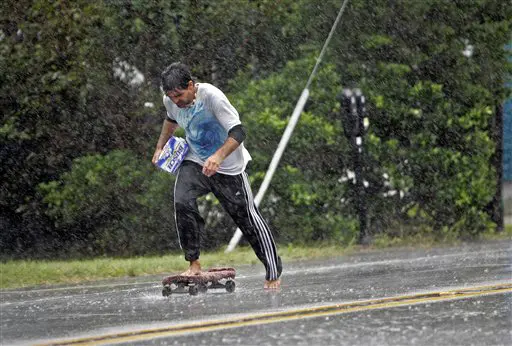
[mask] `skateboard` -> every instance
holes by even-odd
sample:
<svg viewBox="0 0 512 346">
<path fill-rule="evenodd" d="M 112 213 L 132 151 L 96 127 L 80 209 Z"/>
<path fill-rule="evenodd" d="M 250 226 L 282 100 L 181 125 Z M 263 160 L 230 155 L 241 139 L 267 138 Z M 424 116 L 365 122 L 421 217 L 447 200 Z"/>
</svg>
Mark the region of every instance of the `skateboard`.
<svg viewBox="0 0 512 346">
<path fill-rule="evenodd" d="M 224 288 L 227 292 L 231 293 L 234 292 L 236 284 L 234 280 L 236 273 L 235 268 L 212 268 L 197 275 L 192 276 L 176 275 L 165 277 L 162 282 L 163 286 L 162 295 L 165 297 L 169 296 L 174 293 L 186 293 L 187 291 L 191 295 L 196 295 L 199 293 L 206 293 L 210 289 Z"/>
</svg>

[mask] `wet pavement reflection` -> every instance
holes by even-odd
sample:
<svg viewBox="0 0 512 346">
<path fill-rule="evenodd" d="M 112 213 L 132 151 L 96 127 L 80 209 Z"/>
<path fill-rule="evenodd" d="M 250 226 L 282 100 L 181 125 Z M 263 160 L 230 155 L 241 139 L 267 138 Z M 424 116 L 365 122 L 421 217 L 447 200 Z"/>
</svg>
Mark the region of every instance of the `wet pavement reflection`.
<svg viewBox="0 0 512 346">
<path fill-rule="evenodd" d="M 425 250 L 393 249 L 382 251 L 366 251 L 325 260 L 285 263 L 281 292 L 264 292 L 263 287 L 264 269 L 258 265 L 237 267 L 237 290 L 233 293 L 212 290 L 197 296 L 181 294 L 166 298 L 161 295 L 161 276 L 105 281 L 80 286 L 1 291 L 1 344 L 28 344 L 61 338 L 73 338 L 202 321 L 346 302 L 455 288 L 512 282 L 512 241 L 504 241 Z M 134 344 L 240 344 L 249 345 L 276 344 L 291 345 L 321 342 L 326 345 L 411 344 L 423 345 L 442 344 L 512 344 L 511 295 L 507 293 L 450 301 L 405 306 L 236 328 L 135 342 Z"/>
</svg>

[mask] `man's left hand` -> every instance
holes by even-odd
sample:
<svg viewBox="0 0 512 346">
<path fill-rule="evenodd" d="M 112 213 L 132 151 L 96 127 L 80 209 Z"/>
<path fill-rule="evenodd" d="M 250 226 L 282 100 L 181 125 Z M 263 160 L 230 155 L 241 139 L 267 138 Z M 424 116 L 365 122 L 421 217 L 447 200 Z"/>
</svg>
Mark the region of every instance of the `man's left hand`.
<svg viewBox="0 0 512 346">
<path fill-rule="evenodd" d="M 216 173 L 219 168 L 219 167 L 222 162 L 222 160 L 218 155 L 214 154 L 208 158 L 203 166 L 203 171 L 202 169 L 203 174 L 209 177 L 210 177 Z"/>
</svg>

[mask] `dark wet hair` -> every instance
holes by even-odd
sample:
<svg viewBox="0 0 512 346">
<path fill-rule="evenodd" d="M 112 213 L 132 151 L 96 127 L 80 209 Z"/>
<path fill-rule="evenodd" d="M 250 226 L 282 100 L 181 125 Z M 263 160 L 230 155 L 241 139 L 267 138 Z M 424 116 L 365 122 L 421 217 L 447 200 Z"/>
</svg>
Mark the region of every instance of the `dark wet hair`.
<svg viewBox="0 0 512 346">
<path fill-rule="evenodd" d="M 187 89 L 189 81 L 193 80 L 191 74 L 190 70 L 188 66 L 184 64 L 179 62 L 175 62 L 165 68 L 161 75 L 161 85 L 162 91 L 166 93 L 173 90 L 177 88 L 182 89 Z"/>
</svg>

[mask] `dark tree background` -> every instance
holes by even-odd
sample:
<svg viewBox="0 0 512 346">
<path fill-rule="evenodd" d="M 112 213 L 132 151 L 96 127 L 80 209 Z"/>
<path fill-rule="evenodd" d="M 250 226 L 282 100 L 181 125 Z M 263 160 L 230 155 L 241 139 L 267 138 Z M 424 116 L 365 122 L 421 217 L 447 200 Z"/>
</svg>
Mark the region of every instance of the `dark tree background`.
<svg viewBox="0 0 512 346">
<path fill-rule="evenodd" d="M 263 177 L 279 139 L 340 7 L 339 1 L 160 0 L 150 1 L 6 1 L 0 5 L 0 102 L 2 110 L 0 133 L 0 247 L 3 258 L 36 257 L 42 258 L 161 253 L 177 248 L 172 211 L 173 177 L 151 167 L 150 160 L 164 114 L 159 89 L 159 73 L 168 63 L 178 60 L 190 64 L 197 79 L 222 87 L 239 110 L 249 134 L 246 144 L 254 158 L 251 169 L 255 192 Z M 489 208 L 496 193 L 499 174 L 493 165 L 497 148 L 494 134 L 498 107 L 508 97 L 504 82 L 511 69 L 504 47 L 510 39 L 512 9 L 504 2 L 489 0 L 465 1 L 427 1 L 351 0 L 312 88 L 310 100 L 262 207 L 282 243 L 321 240 L 350 243 L 356 239 L 357 223 L 352 201 L 349 147 L 343 135 L 336 96 L 343 87 L 361 87 L 369 99 L 370 126 L 367 133 L 366 176 L 371 231 L 400 236 L 405 232 L 429 231 L 439 235 L 473 236 L 496 226 Z M 234 227 L 210 195 L 200 201 L 208 226 L 206 248 L 225 244 Z"/>
</svg>

